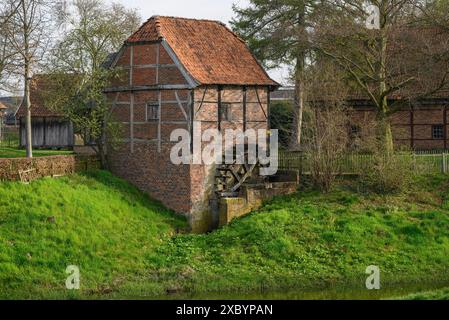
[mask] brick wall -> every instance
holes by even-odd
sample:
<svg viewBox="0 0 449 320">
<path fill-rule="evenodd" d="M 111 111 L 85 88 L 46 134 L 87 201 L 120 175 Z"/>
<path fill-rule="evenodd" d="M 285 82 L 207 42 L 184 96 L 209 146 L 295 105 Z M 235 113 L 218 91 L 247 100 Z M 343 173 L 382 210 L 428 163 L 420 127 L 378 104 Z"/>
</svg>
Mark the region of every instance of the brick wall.
<svg viewBox="0 0 449 320">
<path fill-rule="evenodd" d="M 222 132 L 227 129 L 238 129 L 243 130 L 244 117 L 243 113 L 244 99 L 245 92 L 243 87 L 222 87 L 219 93 L 218 87 L 202 87 L 194 91 L 195 121 L 202 121 L 202 131 L 211 128 L 218 128 L 218 104 L 219 96 L 223 104 L 229 104 L 231 107 L 231 121 L 222 120 L 220 124 Z M 196 213 L 193 217 L 193 224 L 198 223 L 201 228 L 205 228 L 204 223 L 212 223 L 203 216 L 210 213 L 209 201 L 213 195 L 213 180 L 215 173 L 215 166 L 191 166 L 191 184 L 192 182 L 191 196 L 193 208 Z M 268 90 L 265 88 L 256 88 L 252 87 L 246 89 L 246 125 L 247 129 L 266 129 L 268 124 L 265 115 L 268 115 Z"/>
<path fill-rule="evenodd" d="M 195 114 L 194 121 L 201 122 L 203 131 L 209 128 L 218 128 L 218 103 L 220 94 L 222 103 L 230 103 L 232 115 L 231 121 L 221 121 L 221 128 L 243 129 L 243 104 L 245 92 L 243 87 L 223 87 L 219 93 L 219 86 L 200 87 L 190 90 L 187 81 L 178 65 L 160 43 L 128 46 L 118 60 L 117 66 L 125 70 L 123 78 L 115 83 L 115 92 L 109 93 L 108 97 L 113 104 L 112 111 L 115 120 L 123 125 L 123 140 L 119 148 L 109 151 L 110 166 L 113 173 L 129 181 L 174 211 L 187 215 L 194 231 L 206 231 L 210 223 L 210 213 L 209 200 L 212 195 L 215 170 L 214 166 L 196 165 L 175 165 L 171 163 L 170 152 L 175 143 L 170 142 L 170 135 L 174 129 L 191 130 L 191 121 L 192 106 Z M 268 89 L 264 87 L 256 88 L 250 87 L 246 89 L 247 114 L 246 128 L 267 128 Z M 147 104 L 155 104 L 160 108 L 159 119 L 149 119 Z M 146 90 L 141 90 L 141 86 L 148 86 Z M 124 85 L 129 90 L 122 90 Z M 139 90 L 132 89 L 140 86 Z M 167 84 L 173 88 L 166 88 Z"/>
<path fill-rule="evenodd" d="M 443 149 L 449 148 L 449 112 L 445 111 L 445 106 L 442 104 L 437 104 L 418 107 L 412 110 L 402 110 L 395 113 L 390 118 L 395 145 L 420 150 Z M 358 125 L 362 128 L 362 134 L 374 134 L 373 129 L 374 125 L 375 113 L 373 109 L 365 108 L 357 108 L 355 107 L 351 113 L 351 124 Z M 435 125 L 442 125 L 445 136 L 437 139 L 432 136 L 432 127 Z"/>
<path fill-rule="evenodd" d="M 129 143 L 123 145 L 120 149 L 110 153 L 110 161 L 111 171 L 118 176 L 129 181 L 154 198 L 159 200 L 167 207 L 179 213 L 189 214 L 191 209 L 190 196 L 190 171 L 188 165 L 173 165 L 170 161 L 170 156 L 171 144 L 164 143 L 161 148 L 161 152 L 158 152 L 158 148 L 156 143 L 135 142 L 134 152 L 130 153 Z"/>
</svg>

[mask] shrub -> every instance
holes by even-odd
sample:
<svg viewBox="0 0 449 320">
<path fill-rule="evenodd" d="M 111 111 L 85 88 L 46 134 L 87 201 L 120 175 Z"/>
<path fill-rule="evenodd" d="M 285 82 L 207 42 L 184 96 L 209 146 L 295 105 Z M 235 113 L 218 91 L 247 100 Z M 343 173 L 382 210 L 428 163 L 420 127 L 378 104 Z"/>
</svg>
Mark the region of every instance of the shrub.
<svg viewBox="0 0 449 320">
<path fill-rule="evenodd" d="M 315 187 L 324 192 L 329 192 L 332 188 L 339 173 L 342 160 L 347 152 L 350 145 L 348 125 L 350 121 L 349 116 L 350 111 L 345 102 L 348 96 L 348 91 L 345 80 L 345 75 L 332 63 L 326 62 L 313 67 L 306 74 L 306 80 L 308 84 L 306 90 L 306 100 L 307 102 L 302 127 L 302 149 L 310 169 L 310 173 L 311 179 Z"/>
<path fill-rule="evenodd" d="M 414 162 L 412 153 L 408 152 L 399 152 L 391 155 L 375 154 L 372 162 L 360 173 L 359 177 L 360 185 L 367 191 L 385 194 L 388 193 L 399 193 L 405 191 L 410 187 L 414 174 Z"/>
<path fill-rule="evenodd" d="M 330 191 L 340 170 L 340 164 L 348 150 L 347 111 L 344 107 L 336 105 L 328 107 L 315 107 L 307 116 L 304 126 L 303 136 L 304 146 L 304 155 L 310 169 L 310 177 L 312 182 L 315 187 L 324 192 Z"/>
</svg>

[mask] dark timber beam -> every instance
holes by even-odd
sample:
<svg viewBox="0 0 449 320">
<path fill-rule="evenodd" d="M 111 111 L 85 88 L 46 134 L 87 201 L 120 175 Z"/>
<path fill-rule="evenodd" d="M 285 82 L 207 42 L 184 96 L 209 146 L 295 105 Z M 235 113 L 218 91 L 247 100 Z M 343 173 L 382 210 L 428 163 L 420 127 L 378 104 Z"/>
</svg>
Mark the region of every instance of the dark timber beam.
<svg viewBox="0 0 449 320">
<path fill-rule="evenodd" d="M 193 143 L 194 139 L 193 136 L 194 132 L 193 130 L 194 126 L 195 110 L 195 94 L 194 96 L 195 91 L 193 90 L 191 90 L 190 95 L 190 123 L 190 151 L 192 155 L 193 153 Z"/>
<path fill-rule="evenodd" d="M 157 44 L 162 42 L 162 40 L 141 40 L 143 41 L 126 42 L 125 41 L 125 46 L 135 46 L 144 45 Z"/>
<path fill-rule="evenodd" d="M 160 90 L 184 90 L 182 89 L 189 90 L 193 88 L 187 85 L 152 85 L 150 86 L 135 86 L 131 87 L 127 86 L 125 87 L 121 87 L 105 88 L 104 93 L 128 92 L 133 91 L 144 91 L 148 90 L 151 91 L 151 90 L 155 91 Z"/>
<path fill-rule="evenodd" d="M 270 91 L 270 87 L 267 87 L 267 129 L 270 130 L 271 130 L 270 114 L 271 110 L 270 111 L 271 100 Z"/>
<path fill-rule="evenodd" d="M 444 127 L 443 125 L 444 131 L 444 148 L 446 151 L 447 147 L 447 105 L 445 105 L 444 108 L 444 120 L 443 118 Z"/>
<path fill-rule="evenodd" d="M 221 131 L 221 124 L 222 118 L 221 120 L 222 110 L 222 91 L 223 89 L 220 85 L 218 88 L 218 130 Z"/>
<path fill-rule="evenodd" d="M 243 88 L 243 131 L 245 132 L 247 129 L 247 88 L 245 85 Z"/>
<path fill-rule="evenodd" d="M 20 143 L 19 141 L 19 146 L 23 147 L 21 146 L 23 146 L 22 143 L 22 118 L 19 118 L 19 139 Z"/>
<path fill-rule="evenodd" d="M 410 113 L 410 131 L 411 137 L 410 142 L 412 151 L 414 148 L 414 106 L 411 106 Z"/>
<path fill-rule="evenodd" d="M 43 147 L 46 147 L 47 140 L 46 137 L 47 130 L 45 129 L 47 129 L 46 126 L 46 119 L 47 118 L 43 117 Z"/>
</svg>

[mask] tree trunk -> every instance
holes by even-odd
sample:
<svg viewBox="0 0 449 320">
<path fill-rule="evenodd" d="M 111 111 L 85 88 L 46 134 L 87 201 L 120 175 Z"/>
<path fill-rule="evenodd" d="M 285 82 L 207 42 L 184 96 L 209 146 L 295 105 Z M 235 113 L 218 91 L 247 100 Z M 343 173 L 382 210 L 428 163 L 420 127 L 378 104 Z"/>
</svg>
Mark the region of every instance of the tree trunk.
<svg viewBox="0 0 449 320">
<path fill-rule="evenodd" d="M 33 158 L 32 145 L 32 124 L 31 113 L 30 90 L 30 77 L 29 62 L 25 61 L 24 84 L 24 94 L 23 105 L 25 109 L 26 113 L 26 158 Z"/>
<path fill-rule="evenodd" d="M 393 137 L 392 135 L 391 124 L 389 120 L 383 112 L 379 112 L 378 117 L 377 124 L 378 122 L 377 134 L 379 146 L 379 151 L 388 156 L 392 154 L 394 151 Z"/>
<path fill-rule="evenodd" d="M 109 164 L 107 160 L 107 154 L 106 156 L 107 148 L 107 122 L 104 118 L 102 125 L 102 129 L 100 138 L 98 140 L 98 148 L 101 164 L 103 169 L 105 170 L 109 170 Z"/>
<path fill-rule="evenodd" d="M 305 27 L 306 7 L 304 2 L 301 6 L 302 7 L 298 8 L 297 17 L 298 26 L 296 31 L 296 35 L 298 43 L 296 60 L 295 73 L 295 90 L 294 113 L 295 117 L 294 122 L 294 136 L 292 140 L 292 148 L 298 150 L 301 148 L 302 132 L 303 121 L 304 105 L 304 86 L 303 79 L 304 81 L 305 58 L 305 53 L 304 48 L 300 45 L 305 41 L 307 32 Z"/>
<path fill-rule="evenodd" d="M 106 155 L 106 149 L 105 147 L 100 140 L 102 140 L 103 139 L 99 139 L 98 143 L 97 141 L 98 147 L 98 155 L 100 158 L 102 169 L 107 170 L 109 169 L 109 167 Z"/>
<path fill-rule="evenodd" d="M 25 109 L 26 113 L 26 158 L 33 158 L 32 145 L 32 129 L 31 108 L 30 93 L 31 71 L 30 44 L 30 27 L 28 23 L 27 7 L 25 1 L 23 0 L 19 3 L 21 3 L 21 7 L 23 11 L 23 36 L 24 50 L 23 54 L 24 60 L 24 92 L 23 105 Z"/>
<path fill-rule="evenodd" d="M 303 117 L 304 109 L 304 88 L 303 81 L 304 61 L 304 57 L 298 57 L 297 62 L 295 74 L 295 87 L 294 110 L 294 136 L 292 139 L 292 143 L 291 148 L 296 150 L 300 148 L 301 144 L 302 132 Z"/>
<path fill-rule="evenodd" d="M 379 9 L 380 11 L 380 18 L 381 28 L 379 34 L 379 40 L 378 44 L 379 48 L 379 53 L 378 76 L 379 82 L 378 91 L 379 97 L 383 97 L 378 102 L 378 124 L 379 128 L 377 133 L 381 151 L 383 151 L 387 156 L 392 154 L 394 151 L 393 139 L 390 122 L 387 116 L 388 110 L 388 96 L 383 96 L 387 90 L 386 76 L 387 74 L 386 67 L 387 69 L 387 39 L 385 23 L 387 14 L 386 2 L 383 2 Z"/>
</svg>

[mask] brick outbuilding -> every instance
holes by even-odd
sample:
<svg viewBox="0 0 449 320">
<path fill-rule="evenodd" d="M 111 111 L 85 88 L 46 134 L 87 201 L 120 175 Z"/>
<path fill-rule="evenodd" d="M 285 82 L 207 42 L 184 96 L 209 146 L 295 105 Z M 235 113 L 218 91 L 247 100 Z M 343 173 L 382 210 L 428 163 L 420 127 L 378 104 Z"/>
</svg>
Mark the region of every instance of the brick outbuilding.
<svg viewBox="0 0 449 320">
<path fill-rule="evenodd" d="M 111 61 L 111 67 L 123 69 L 124 76 L 105 91 L 112 104 L 113 117 L 124 127 L 123 142 L 120 147 L 109 151 L 110 168 L 115 174 L 128 180 L 173 210 L 187 216 L 194 231 L 210 230 L 212 223 L 210 199 L 214 192 L 215 166 L 195 164 L 175 165 L 170 160 L 170 153 L 175 142 L 170 142 L 170 134 L 176 129 L 186 129 L 193 135 L 194 124 L 201 123 L 202 129 L 215 128 L 222 130 L 227 128 L 242 129 L 268 129 L 270 93 L 279 85 L 269 77 L 242 40 L 222 23 L 215 21 L 156 16 L 151 18 L 127 40 L 120 51 Z"/>
<path fill-rule="evenodd" d="M 431 96 L 419 99 L 412 104 L 406 105 L 393 114 L 390 119 L 395 147 L 419 151 L 426 150 L 445 150 L 449 149 L 449 91 L 443 90 Z M 350 108 L 348 128 L 351 132 L 352 136 L 372 136 L 375 134 L 374 129 L 374 124 L 376 117 L 376 110 L 372 102 L 367 98 L 362 95 L 355 95 L 349 97 L 345 104 Z M 271 102 L 283 101 L 293 103 L 294 101 L 294 87 L 283 87 L 271 93 Z M 388 101 L 390 105 L 397 101 L 393 98 Z"/>
</svg>

